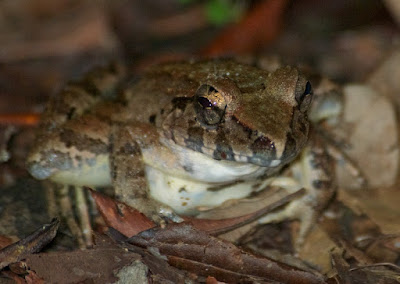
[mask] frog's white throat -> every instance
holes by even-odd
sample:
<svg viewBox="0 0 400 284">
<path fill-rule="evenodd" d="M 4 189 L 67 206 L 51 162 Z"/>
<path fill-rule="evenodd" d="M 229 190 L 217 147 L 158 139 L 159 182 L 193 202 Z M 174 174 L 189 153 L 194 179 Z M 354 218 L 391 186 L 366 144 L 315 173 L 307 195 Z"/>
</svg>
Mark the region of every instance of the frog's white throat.
<svg viewBox="0 0 400 284">
<path fill-rule="evenodd" d="M 217 184 L 205 183 L 193 180 L 185 179 L 180 177 L 172 176 L 151 166 L 146 166 L 146 174 L 150 190 L 151 197 L 158 201 L 171 207 L 176 213 L 186 215 L 196 215 L 202 209 L 214 208 L 229 200 L 245 198 L 254 191 L 258 191 L 266 187 L 265 182 L 258 182 L 254 180 L 244 181 L 238 180 L 237 182 L 222 184 Z"/>
<path fill-rule="evenodd" d="M 244 198 L 253 192 L 266 188 L 262 178 L 267 172 L 269 177 L 271 170 L 278 170 L 247 163 L 240 163 L 232 161 L 218 161 L 198 152 L 186 148 L 173 143 L 168 143 L 168 147 L 163 149 L 169 152 L 165 157 L 174 157 L 173 165 L 166 167 L 167 162 L 171 164 L 171 159 L 167 160 L 163 159 L 165 153 L 155 153 L 150 149 L 144 150 L 143 155 L 146 161 L 146 175 L 150 191 L 150 195 L 155 199 L 169 206 L 179 214 L 192 215 L 196 214 L 199 208 L 212 208 L 220 205 L 228 200 Z M 147 160 L 146 157 L 152 157 L 151 161 Z M 155 161 L 154 157 L 159 157 Z"/>
</svg>

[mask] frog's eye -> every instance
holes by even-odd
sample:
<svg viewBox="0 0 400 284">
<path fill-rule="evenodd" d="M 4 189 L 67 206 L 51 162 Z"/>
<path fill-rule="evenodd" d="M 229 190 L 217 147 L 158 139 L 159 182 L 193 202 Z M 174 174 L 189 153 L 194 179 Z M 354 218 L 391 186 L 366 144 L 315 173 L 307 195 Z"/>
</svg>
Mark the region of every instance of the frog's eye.
<svg viewBox="0 0 400 284">
<path fill-rule="evenodd" d="M 202 124 L 207 126 L 216 127 L 222 120 L 225 112 L 226 106 L 226 102 L 224 96 L 220 92 L 210 85 L 205 84 L 200 86 L 196 93 L 194 97 L 195 101 L 195 109 L 197 116 L 198 121 Z"/>
<path fill-rule="evenodd" d="M 311 102 L 312 96 L 312 87 L 310 82 L 308 81 L 307 81 L 304 88 L 303 86 L 300 90 L 296 91 L 295 97 L 297 102 L 298 102 L 300 110 L 302 111 L 306 111 L 308 108 Z"/>
</svg>

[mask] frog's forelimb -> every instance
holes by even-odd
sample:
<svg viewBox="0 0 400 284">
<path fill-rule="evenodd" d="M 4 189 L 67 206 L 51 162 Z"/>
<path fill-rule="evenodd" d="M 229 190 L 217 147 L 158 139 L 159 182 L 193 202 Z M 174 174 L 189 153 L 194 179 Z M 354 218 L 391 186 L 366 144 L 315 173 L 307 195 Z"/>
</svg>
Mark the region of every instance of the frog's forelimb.
<svg viewBox="0 0 400 284">
<path fill-rule="evenodd" d="M 259 220 L 259 223 L 263 223 L 280 222 L 287 219 L 298 219 L 300 222 L 300 227 L 296 241 L 296 249 L 301 246 L 310 230 L 316 222 L 322 211 L 327 206 L 334 195 L 336 189 L 333 159 L 328 153 L 322 140 L 315 135 L 311 135 L 309 144 L 302 152 L 300 156 L 295 163 L 290 166 L 290 178 L 286 177 L 276 177 L 271 184 L 273 186 L 279 186 L 290 193 L 294 192 L 300 188 L 306 188 L 306 194 L 302 197 L 293 201 L 282 210 L 275 213 L 269 214 Z"/>
</svg>

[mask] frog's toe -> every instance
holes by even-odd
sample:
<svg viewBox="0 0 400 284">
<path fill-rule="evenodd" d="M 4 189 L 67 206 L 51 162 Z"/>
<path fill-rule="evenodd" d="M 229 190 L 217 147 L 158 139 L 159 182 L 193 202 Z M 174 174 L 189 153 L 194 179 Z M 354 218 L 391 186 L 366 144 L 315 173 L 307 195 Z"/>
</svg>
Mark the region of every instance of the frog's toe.
<svg viewBox="0 0 400 284">
<path fill-rule="evenodd" d="M 316 222 L 319 214 L 316 211 L 311 208 L 307 210 L 303 211 L 299 217 L 300 225 L 298 235 L 295 241 L 295 248 L 297 252 L 301 248 L 304 243 L 306 238 L 312 229 Z"/>
<path fill-rule="evenodd" d="M 171 207 L 162 205 L 158 208 L 157 212 L 157 216 L 165 223 L 169 223 L 173 222 L 175 223 L 179 223 L 184 221 L 185 220 L 176 213 L 174 211 Z"/>
<path fill-rule="evenodd" d="M 162 227 L 169 223 L 179 223 L 184 221 L 185 220 L 176 213 L 169 207 L 164 205 L 160 205 L 152 208 L 150 206 L 146 208 L 142 208 L 138 209 L 139 211 L 145 215 L 155 223 Z M 138 206 L 133 206 L 136 207 Z"/>
<path fill-rule="evenodd" d="M 273 223 L 281 222 L 285 220 L 300 220 L 300 226 L 298 234 L 296 238 L 295 245 L 297 251 L 303 244 L 308 234 L 311 230 L 316 222 L 319 214 L 312 206 L 303 202 L 297 202 L 295 201 L 290 204 L 281 211 L 270 213 L 259 219 L 258 223 L 262 224 Z"/>
<path fill-rule="evenodd" d="M 170 221 L 171 221 L 175 223 L 180 223 L 184 221 L 184 219 L 178 215 L 176 213 L 171 210 L 173 209 L 168 208 L 168 210 L 161 209 L 161 210 L 160 214 L 165 218 Z"/>
</svg>

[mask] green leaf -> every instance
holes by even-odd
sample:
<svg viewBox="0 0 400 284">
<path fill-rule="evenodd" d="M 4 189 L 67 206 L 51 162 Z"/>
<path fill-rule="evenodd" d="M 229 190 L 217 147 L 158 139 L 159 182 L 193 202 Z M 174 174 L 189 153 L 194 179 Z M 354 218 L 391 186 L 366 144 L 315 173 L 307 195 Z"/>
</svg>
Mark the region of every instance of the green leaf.
<svg viewBox="0 0 400 284">
<path fill-rule="evenodd" d="M 243 12 L 243 8 L 240 4 L 236 4 L 231 1 L 227 0 L 211 0 L 206 3 L 206 13 L 209 20 L 212 23 L 219 26 L 231 22 L 236 21 L 240 16 Z"/>
</svg>

